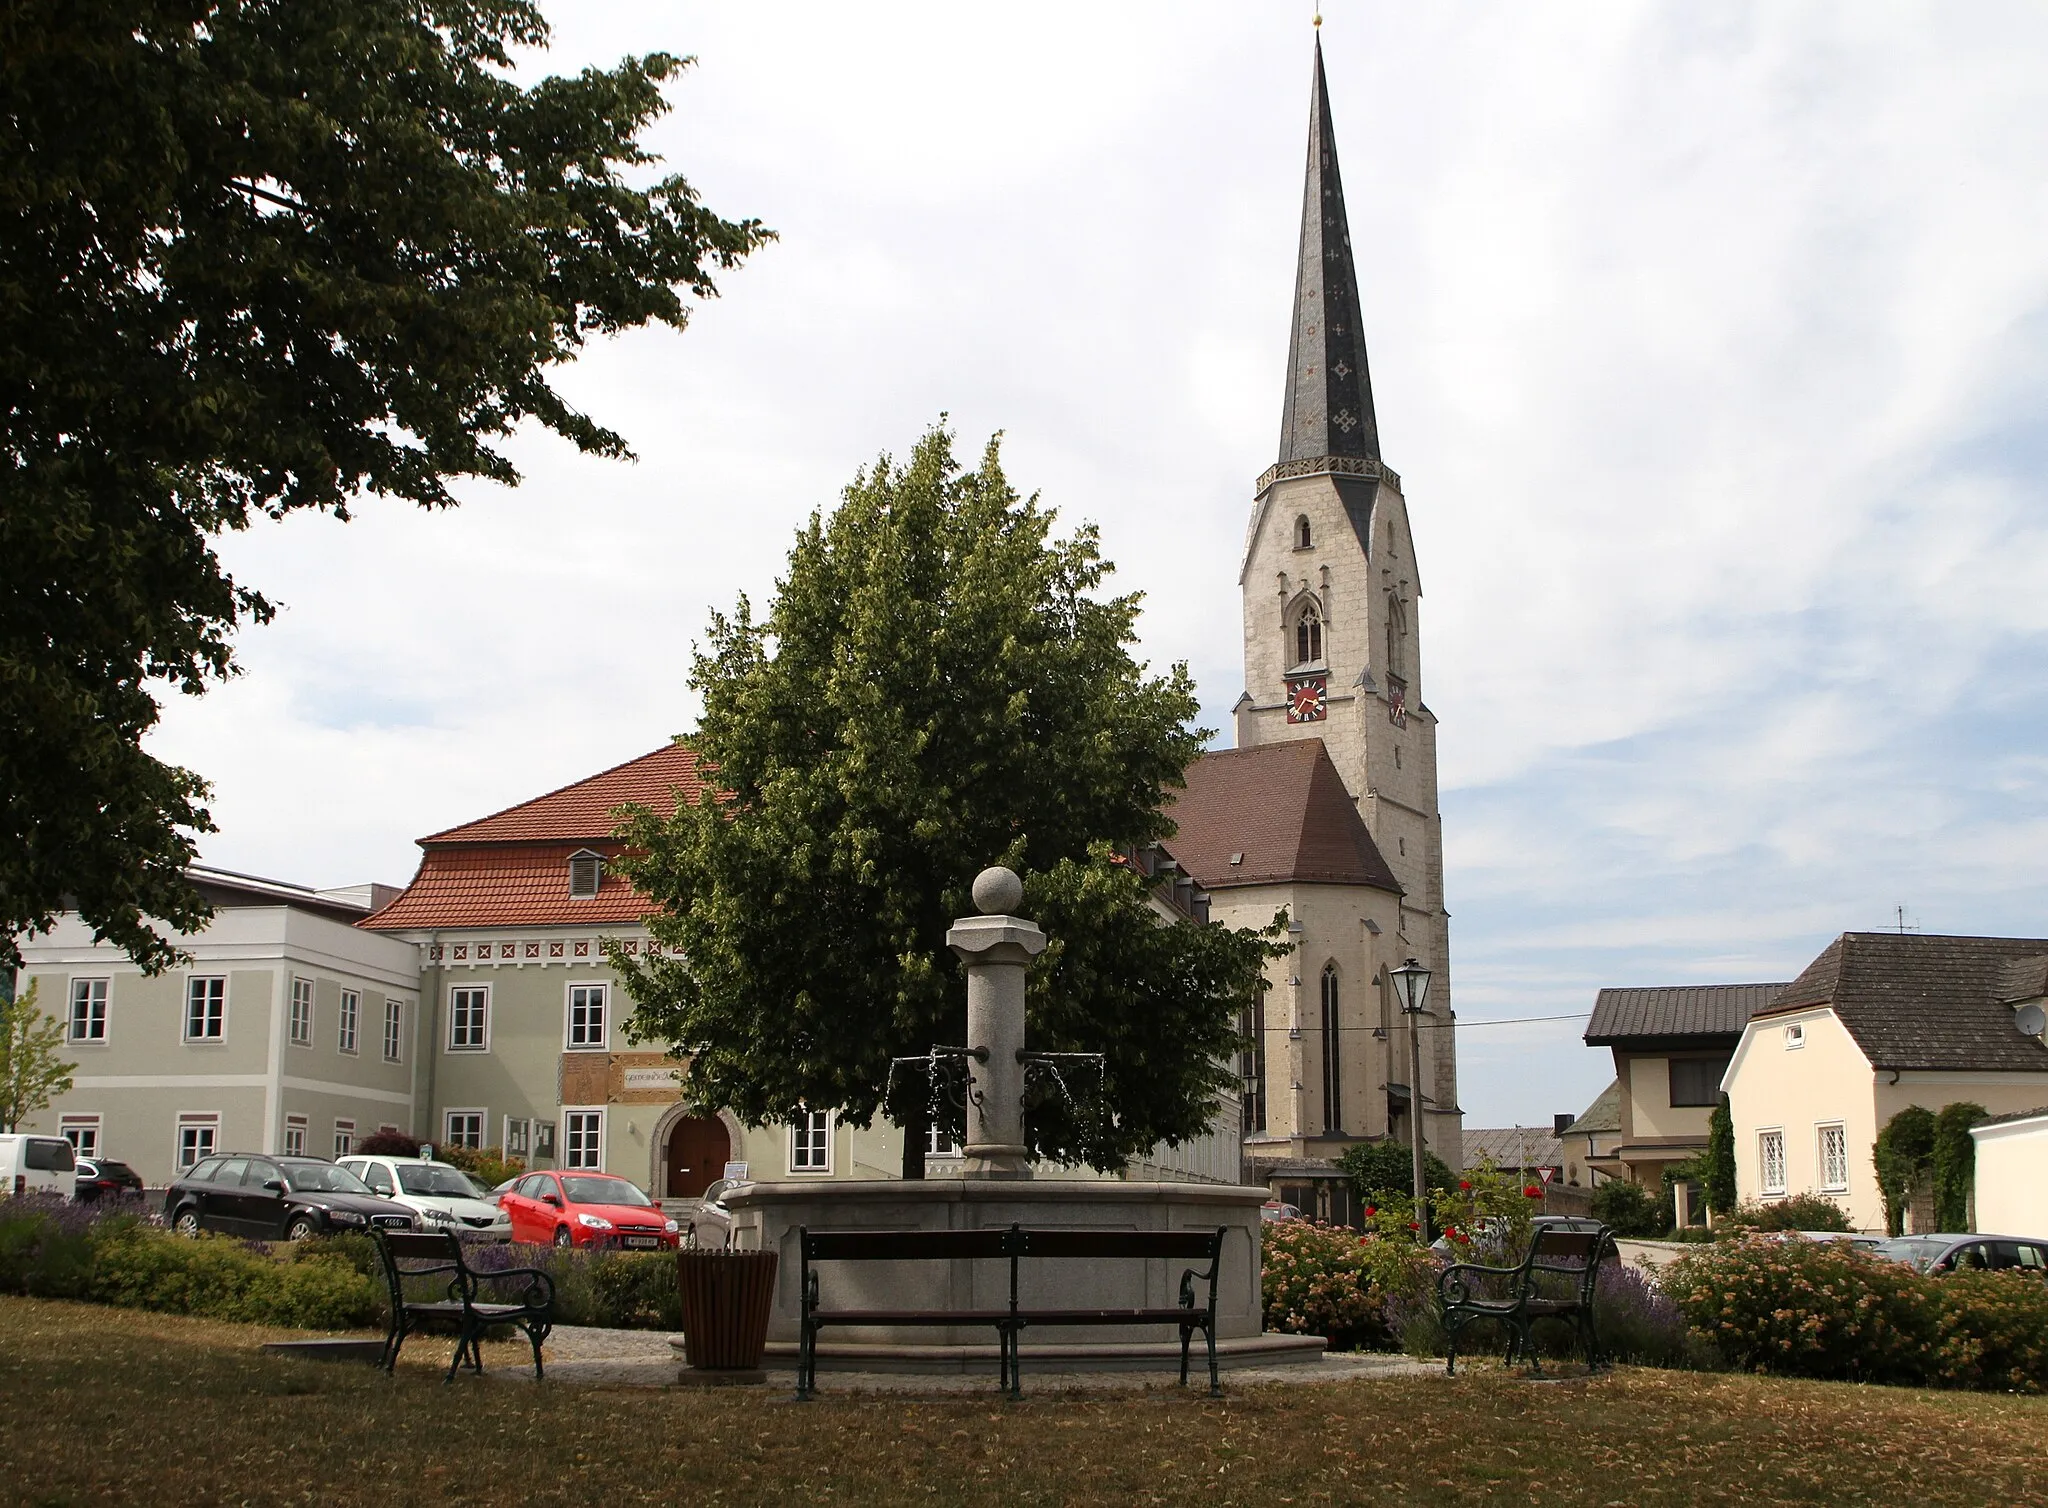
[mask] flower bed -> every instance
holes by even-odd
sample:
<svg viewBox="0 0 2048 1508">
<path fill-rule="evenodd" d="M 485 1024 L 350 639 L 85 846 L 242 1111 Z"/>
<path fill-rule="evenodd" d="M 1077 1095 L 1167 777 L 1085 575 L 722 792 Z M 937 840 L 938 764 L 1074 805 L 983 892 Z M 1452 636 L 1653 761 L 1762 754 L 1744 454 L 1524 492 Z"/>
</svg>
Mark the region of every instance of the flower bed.
<svg viewBox="0 0 2048 1508">
<path fill-rule="evenodd" d="M 1438 1263 L 1411 1241 L 1359 1234 L 1348 1229 L 1295 1220 L 1268 1224 L 1263 1231 L 1262 1289 L 1266 1330 L 1325 1335 L 1332 1350 L 1388 1349 L 1397 1344 L 1389 1323 L 1389 1304 L 1411 1304 L 1433 1289 Z"/>
</svg>

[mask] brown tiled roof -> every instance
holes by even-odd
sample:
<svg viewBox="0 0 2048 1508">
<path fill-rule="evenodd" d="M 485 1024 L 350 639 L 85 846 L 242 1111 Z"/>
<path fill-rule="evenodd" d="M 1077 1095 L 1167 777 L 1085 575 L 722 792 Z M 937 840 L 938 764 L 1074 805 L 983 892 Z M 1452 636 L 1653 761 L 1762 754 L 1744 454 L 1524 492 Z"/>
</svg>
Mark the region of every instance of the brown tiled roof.
<svg viewBox="0 0 2048 1508">
<path fill-rule="evenodd" d="M 673 810 L 678 798 L 694 804 L 704 790 L 695 752 L 681 743 L 671 743 L 652 752 L 502 811 L 421 839 L 420 844 L 547 841 L 577 839 L 593 842 L 610 837 L 614 827 L 613 809 L 627 803 L 645 805 L 664 815 Z"/>
<path fill-rule="evenodd" d="M 1840 935 L 1762 1014 L 1772 1015 L 1821 1004 L 1830 1005 L 1875 1068 L 2048 1072 L 2048 1046 L 2019 1032 L 2005 995 L 2013 964 L 2048 953 L 2048 939 L 1969 937 L 1879 932 Z"/>
<path fill-rule="evenodd" d="M 358 924 L 369 930 L 422 930 L 457 927 L 559 926 L 637 922 L 650 908 L 647 901 L 607 867 L 596 897 L 572 898 L 569 892 L 569 856 L 588 849 L 609 855 L 617 853 L 619 844 L 575 841 L 549 844 L 437 845 L 428 849 L 411 884 L 390 905 Z"/>
<path fill-rule="evenodd" d="M 1402 890 L 1376 846 L 1321 739 L 1310 737 L 1201 756 L 1186 772 L 1186 786 L 1168 810 L 1179 831 L 1162 845 L 1206 889 L 1292 881 L 1372 886 L 1397 895 Z"/>
<path fill-rule="evenodd" d="M 672 744 L 503 811 L 419 840 L 425 852 L 413 881 L 393 902 L 358 925 L 373 930 L 421 930 L 462 927 L 551 926 L 635 922 L 648 911 L 648 902 L 607 866 L 596 896 L 576 899 L 569 892 L 569 857 L 580 851 L 595 851 L 610 859 L 621 847 L 612 837 L 615 808 L 631 802 L 665 813 L 679 801 L 697 801 L 704 789 L 694 752 L 681 744 Z"/>
<path fill-rule="evenodd" d="M 1709 1046 L 1719 1037 L 1732 1047 L 1749 1019 L 1787 987 L 1782 983 L 1607 988 L 1600 990 L 1583 1039 L 1590 1046 L 1631 1046 L 1646 1040 L 1702 1039 L 1698 1045 Z"/>
</svg>

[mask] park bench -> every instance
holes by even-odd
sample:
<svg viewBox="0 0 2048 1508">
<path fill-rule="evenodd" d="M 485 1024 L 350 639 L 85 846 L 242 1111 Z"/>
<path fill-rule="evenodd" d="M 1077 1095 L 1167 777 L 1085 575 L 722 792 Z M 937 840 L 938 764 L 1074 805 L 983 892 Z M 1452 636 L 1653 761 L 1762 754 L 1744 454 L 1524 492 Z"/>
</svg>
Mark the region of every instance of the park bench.
<svg viewBox="0 0 2048 1508">
<path fill-rule="evenodd" d="M 381 1365 L 392 1371 L 407 1335 L 430 1326 L 454 1328 L 458 1338 L 446 1381 L 452 1381 L 465 1359 L 476 1373 L 482 1371 L 480 1342 L 489 1328 L 510 1325 L 526 1333 L 533 1351 L 537 1381 L 542 1377 L 541 1345 L 551 1330 L 555 1288 L 549 1275 L 535 1267 L 480 1271 L 469 1265 L 463 1245 L 452 1231 L 415 1233 L 375 1230 L 389 1293 L 390 1317 Z M 440 1297 L 408 1298 L 406 1284 L 446 1277 L 433 1285 Z M 519 1284 L 502 1298 L 488 1296 Z"/>
<path fill-rule="evenodd" d="M 1219 1393 L 1215 1340 L 1217 1286 L 1224 1229 L 1164 1232 L 1037 1230 L 1016 1226 L 972 1231 L 799 1231 L 801 1312 L 797 1398 L 808 1399 L 815 1390 L 817 1336 L 822 1327 L 988 1327 L 998 1334 L 1001 1384 L 1013 1398 L 1021 1397 L 1021 1334 L 1028 1326 L 1173 1326 L 1181 1337 L 1181 1384 L 1186 1384 L 1192 1334 L 1199 1329 L 1206 1337 L 1212 1395 Z M 814 1262 L 931 1261 L 963 1259 L 1000 1259 L 1009 1263 L 1007 1304 L 999 1308 L 826 1308 Z M 1179 1305 L 1168 1307 L 1025 1308 L 1020 1302 L 1020 1262 L 1023 1258 L 1088 1261 L 1201 1259 L 1207 1262 L 1206 1271 L 1185 1270 L 1181 1276 Z M 1196 1305 L 1195 1282 L 1207 1283 L 1206 1303 Z"/>
<path fill-rule="evenodd" d="M 1525 1354 L 1539 1376 L 1541 1369 L 1530 1331 L 1537 1320 L 1548 1318 L 1572 1323 L 1582 1343 L 1589 1369 L 1603 1362 L 1593 1313 L 1598 1272 L 1603 1261 L 1617 1253 L 1610 1229 L 1591 1222 L 1538 1225 L 1523 1260 L 1513 1268 L 1464 1263 L 1451 1265 L 1439 1277 L 1439 1295 L 1447 1341 L 1447 1374 L 1454 1374 L 1459 1334 L 1467 1324 L 1481 1320 L 1499 1321 L 1508 1331 L 1507 1362 Z"/>
</svg>

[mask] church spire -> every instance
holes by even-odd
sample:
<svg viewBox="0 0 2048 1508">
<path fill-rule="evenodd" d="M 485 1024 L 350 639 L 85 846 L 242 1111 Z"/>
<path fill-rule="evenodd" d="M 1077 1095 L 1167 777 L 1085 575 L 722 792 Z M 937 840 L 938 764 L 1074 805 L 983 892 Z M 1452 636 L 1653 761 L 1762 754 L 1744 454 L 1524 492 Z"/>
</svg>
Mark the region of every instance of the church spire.
<svg viewBox="0 0 2048 1508">
<path fill-rule="evenodd" d="M 1381 457 L 1360 314 L 1356 274 L 1343 197 L 1319 36 L 1315 48 L 1307 169 L 1279 464 L 1312 463 L 1325 458 L 1354 458 L 1371 462 L 1375 471 Z M 1338 464 L 1329 470 L 1366 470 Z"/>
</svg>

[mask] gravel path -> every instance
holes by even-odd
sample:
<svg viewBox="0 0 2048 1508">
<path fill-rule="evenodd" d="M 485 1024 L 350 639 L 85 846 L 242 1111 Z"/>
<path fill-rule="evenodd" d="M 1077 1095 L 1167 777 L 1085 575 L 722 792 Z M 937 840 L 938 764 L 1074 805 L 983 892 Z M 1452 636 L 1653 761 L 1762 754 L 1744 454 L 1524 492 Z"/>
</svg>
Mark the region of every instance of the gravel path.
<svg viewBox="0 0 2048 1508">
<path fill-rule="evenodd" d="M 661 1388 L 675 1385 L 681 1360 L 672 1342 L 681 1342 L 680 1334 L 567 1326 L 555 1328 L 544 1348 L 547 1381 L 572 1386 Z M 1439 1373 L 1441 1364 L 1385 1354 L 1348 1353 L 1329 1356 L 1313 1363 L 1225 1371 L 1225 1385 L 1309 1385 L 1366 1378 Z M 943 1395 L 995 1392 L 994 1377 L 975 1374 L 891 1374 L 822 1371 L 818 1378 L 820 1392 Z M 1027 1372 L 1024 1379 L 1027 1392 L 1097 1391 L 1135 1391 L 1176 1386 L 1172 1372 Z M 515 1349 L 508 1345 L 501 1356 L 488 1357 L 486 1375 L 507 1382 L 532 1382 L 533 1367 L 514 1364 Z M 786 1393 L 793 1385 L 793 1373 L 771 1371 L 763 1391 L 771 1395 Z"/>
</svg>

